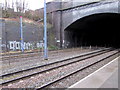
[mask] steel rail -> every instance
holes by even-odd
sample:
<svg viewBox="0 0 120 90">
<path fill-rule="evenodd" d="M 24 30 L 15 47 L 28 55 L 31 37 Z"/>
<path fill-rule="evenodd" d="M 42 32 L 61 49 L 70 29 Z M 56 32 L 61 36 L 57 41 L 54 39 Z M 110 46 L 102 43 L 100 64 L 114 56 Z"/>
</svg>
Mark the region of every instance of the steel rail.
<svg viewBox="0 0 120 90">
<path fill-rule="evenodd" d="M 87 66 L 86 66 L 81 69 L 79 69 L 68 74 L 60 78 L 50 82 L 39 87 L 38 86 L 36 90 L 44 89 L 45 88 L 57 82 L 59 82 L 59 81 L 64 79 L 74 74 L 76 74 L 76 73 L 81 71 L 87 68 L 96 64 L 100 62 L 113 56 L 119 53 L 120 51 L 119 51 L 115 53 L 103 58 L 98 61 L 95 62 Z"/>
<path fill-rule="evenodd" d="M 0 77 L 7 76 L 8 75 L 15 74 L 21 72 L 27 71 L 33 69 L 39 68 L 50 65 L 62 62 L 66 61 L 77 58 L 85 56 L 96 53 L 107 50 L 112 50 L 110 49 L 106 48 L 108 49 L 99 50 L 86 53 L 81 54 L 78 56 L 72 57 L 59 61 L 57 61 L 50 63 L 38 66 L 26 69 L 13 72 L 5 74 L 0 75 Z"/>
<path fill-rule="evenodd" d="M 111 51 L 112 50 L 106 50 L 108 51 L 100 52 L 99 50 L 100 53 L 90 56 L 84 58 L 79 60 L 69 62 L 69 63 L 64 64 L 53 67 L 45 70 L 33 73 L 29 75 L 24 76 L 16 78 L 17 79 L 13 79 L 0 83 L 1 84 L 6 84 L 14 81 L 28 77 L 41 73 L 43 73 L 57 68 L 68 65 L 74 63 L 81 61 L 86 59 L 91 58 L 98 55 Z M 12 75 L 18 73 L 23 72 L 24 70 L 23 71 L 12 73 L 7 74 L 3 75 L 2 74 L 2 78 L 8 76 L 8 75 Z M 59 61 L 58 60 L 59 63 L 65 61 L 69 60 L 68 58 L 67 60 Z M 33 69 L 29 69 L 25 70 L 26 71 L 31 70 L 36 68 L 31 68 Z M 55 63 L 50 63 L 49 65 L 53 64 L 57 64 Z M 71 58 L 74 59 L 76 58 Z M 44 66 L 39 66 L 42 67 Z M 88 55 L 90 55 L 89 53 Z M 77 58 L 79 58 L 78 56 Z M 47 66 L 46 64 L 45 66 Z M 97 53 L 97 52 L 96 51 L 96 53 Z M 71 60 L 72 59 L 70 59 L 70 60 Z"/>
</svg>

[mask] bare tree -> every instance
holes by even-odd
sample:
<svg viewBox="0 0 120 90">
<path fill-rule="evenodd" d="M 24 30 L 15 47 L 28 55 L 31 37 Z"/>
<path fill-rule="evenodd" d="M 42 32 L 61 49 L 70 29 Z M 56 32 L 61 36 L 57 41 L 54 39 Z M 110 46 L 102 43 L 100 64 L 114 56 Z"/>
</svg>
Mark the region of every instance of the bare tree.
<svg viewBox="0 0 120 90">
<path fill-rule="evenodd" d="M 6 11 L 9 7 L 10 9 L 10 1 L 9 0 L 5 0 L 5 2 L 4 7 Z"/>
<path fill-rule="evenodd" d="M 23 12 L 25 12 L 25 11 L 28 7 L 28 2 L 25 0 L 23 0 L 23 1 L 22 5 L 23 3 L 22 8 Z"/>
<path fill-rule="evenodd" d="M 14 1 L 12 0 L 12 8 L 14 11 Z"/>
<path fill-rule="evenodd" d="M 17 5 L 15 5 L 16 7 L 17 12 L 21 12 L 21 13 L 25 12 L 26 8 L 27 10 L 28 4 L 26 0 L 18 0 L 20 1 L 16 0 L 15 4 Z"/>
<path fill-rule="evenodd" d="M 8 2 L 9 1 L 5 0 L 5 10 L 7 10 L 8 6 Z"/>
<path fill-rule="evenodd" d="M 16 0 L 15 3 L 15 7 L 18 13 L 19 11 L 20 13 L 20 4 L 18 0 Z"/>
</svg>

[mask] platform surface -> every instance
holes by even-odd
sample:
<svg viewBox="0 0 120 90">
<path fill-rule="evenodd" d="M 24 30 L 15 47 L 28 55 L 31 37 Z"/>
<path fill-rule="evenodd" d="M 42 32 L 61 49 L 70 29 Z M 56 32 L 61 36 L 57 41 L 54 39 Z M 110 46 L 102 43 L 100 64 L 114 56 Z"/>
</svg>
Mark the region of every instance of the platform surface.
<svg viewBox="0 0 120 90">
<path fill-rule="evenodd" d="M 82 79 L 78 82 L 68 88 L 118 88 L 118 61 L 120 60 L 120 56 L 116 58 L 110 62 L 94 72 L 86 77 Z"/>
</svg>

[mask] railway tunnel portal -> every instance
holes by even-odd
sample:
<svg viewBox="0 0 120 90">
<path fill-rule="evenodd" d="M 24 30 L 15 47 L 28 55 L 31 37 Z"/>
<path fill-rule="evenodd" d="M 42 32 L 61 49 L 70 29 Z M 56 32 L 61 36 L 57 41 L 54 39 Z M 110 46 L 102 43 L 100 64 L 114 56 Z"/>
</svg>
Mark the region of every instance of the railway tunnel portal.
<svg viewBox="0 0 120 90">
<path fill-rule="evenodd" d="M 68 0 L 72 2 L 54 2 L 47 5 L 53 9 L 48 8 L 50 12 L 49 11 L 49 16 L 51 16 L 51 19 L 53 27 L 54 36 L 52 40 L 50 41 L 54 41 L 54 44 L 59 47 L 62 48 L 67 48 L 85 46 L 92 46 L 109 47 L 120 48 L 120 44 L 119 37 L 120 39 L 119 30 L 120 12 L 120 1 L 118 0 L 108 1 L 110 0 L 97 0 L 83 3 L 81 2 L 74 2 L 74 0 Z M 54 5 L 54 10 L 53 8 Z"/>
<path fill-rule="evenodd" d="M 98 14 L 93 14 L 82 18 L 77 20 L 71 24 L 66 28 L 65 27 L 64 33 L 66 44 L 66 46 L 70 48 L 72 47 L 89 46 L 94 46 L 107 47 L 120 48 L 120 42 L 119 38 L 120 40 L 119 29 L 119 23 L 118 23 L 120 20 L 120 14 L 116 13 L 100 13 Z"/>
</svg>

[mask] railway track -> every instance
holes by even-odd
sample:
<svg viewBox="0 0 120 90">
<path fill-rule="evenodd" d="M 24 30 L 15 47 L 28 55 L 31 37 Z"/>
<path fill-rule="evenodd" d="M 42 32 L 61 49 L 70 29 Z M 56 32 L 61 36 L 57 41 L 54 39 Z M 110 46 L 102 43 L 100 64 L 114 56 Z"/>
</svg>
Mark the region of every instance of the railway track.
<svg viewBox="0 0 120 90">
<path fill-rule="evenodd" d="M 34 52 L 30 53 L 26 53 L 13 55 L 5 55 L 1 57 L 0 56 L 0 60 L 9 60 L 11 57 L 12 59 L 15 58 L 13 59 L 20 58 L 24 58 L 31 57 L 35 56 L 39 54 L 39 52 Z"/>
<path fill-rule="evenodd" d="M 43 52 L 41 51 L 34 51 L 36 52 L 31 52 L 17 53 L 13 54 L 1 55 L 0 60 L 9 60 L 10 58 L 14 59 L 13 58 L 17 59 L 15 58 L 23 58 L 32 57 L 40 54 L 41 53 Z M 71 49 L 62 50 L 58 49 L 60 50 L 55 51 L 57 50 L 53 51 L 55 50 L 52 51 L 51 49 L 50 52 L 55 53 L 59 51 L 62 52 L 66 51 L 70 51 Z M 76 47 L 75 49 L 77 49 Z"/>
<path fill-rule="evenodd" d="M 69 78 L 73 75 L 80 72 L 81 71 L 95 65 L 95 64 L 99 64 L 98 63 L 103 61 L 119 53 L 120 53 L 120 51 L 113 53 L 105 57 L 101 58 L 97 61 L 92 63 L 93 64 L 89 64 L 85 66 L 84 66 L 81 68 L 75 70 L 63 76 L 52 81 L 47 83 L 40 86 L 35 87 L 38 88 L 36 90 L 47 88 L 50 88 L 53 84 L 53 87 L 55 83 L 55 87 L 56 86 L 58 82 L 58 86 L 61 81 L 62 83 L 62 80 L 66 79 L 66 81 L 68 77 Z M 63 82 L 64 82 L 64 81 L 63 80 Z M 64 84 L 64 86 L 65 86 L 65 85 Z"/>
<path fill-rule="evenodd" d="M 32 68 L 27 69 L 14 72 L 6 74 L 0 75 L 0 77 L 2 77 L 0 85 L 1 84 L 3 84 L 1 85 L 11 83 L 18 80 L 28 77 L 30 77 L 34 75 L 46 72 L 54 69 L 68 65 L 74 63 L 84 60 L 90 58 L 103 54 L 108 52 L 112 50 L 113 49 L 102 49 L 104 50 L 99 50 L 90 52 L 86 54 L 83 54 L 79 56 L 74 57 L 60 61 L 55 62 L 39 66 Z"/>
<path fill-rule="evenodd" d="M 94 50 L 95 52 L 96 48 L 95 51 L 93 47 L 93 49 L 86 49 L 76 48 L 78 49 L 74 48 L 76 49 L 68 49 L 64 51 L 66 52 L 62 51 L 63 52 L 59 51 L 57 52 L 55 51 L 49 52 L 49 60 L 44 60 L 43 57 L 42 53 L 38 54 L 37 56 L 24 58 L 19 58 L 13 59 L 15 58 L 11 58 L 8 60 L 3 60 L 1 61 L 2 65 L 2 67 L 0 69 L 1 69 L 3 74 L 7 73 L 11 73 L 12 72 L 26 69 L 32 67 L 30 68 L 34 67 L 39 66 L 44 64 L 53 62 L 63 60 L 63 59 L 79 55 L 83 53 L 92 51 Z M 59 58 L 58 60 L 56 59 Z M 102 49 L 101 47 L 100 49 Z"/>
</svg>

